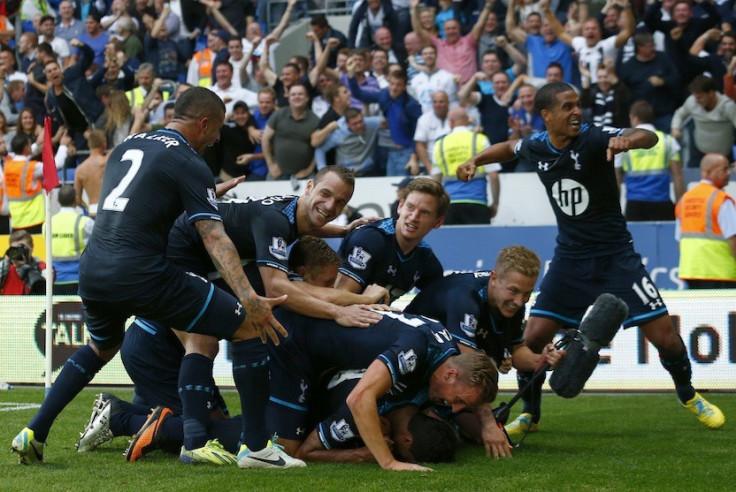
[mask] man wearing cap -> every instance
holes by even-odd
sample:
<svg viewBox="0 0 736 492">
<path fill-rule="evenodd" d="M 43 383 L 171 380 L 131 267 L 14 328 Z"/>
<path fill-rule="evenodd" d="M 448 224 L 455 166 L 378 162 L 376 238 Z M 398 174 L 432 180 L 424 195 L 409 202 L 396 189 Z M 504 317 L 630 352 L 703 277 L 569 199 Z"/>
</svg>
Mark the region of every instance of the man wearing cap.
<svg viewBox="0 0 736 492">
<path fill-rule="evenodd" d="M 256 154 L 254 145 L 249 136 L 249 130 L 255 126 L 255 121 L 246 103 L 241 100 L 229 103 L 233 108 L 228 113 L 230 117 L 220 129 L 220 140 L 207 150 L 203 156 L 215 175 L 225 181 L 237 176 L 247 176 L 251 174 L 251 168 L 250 163 L 255 160 L 263 158 L 263 154 Z M 223 64 L 219 64 L 219 69 Z"/>
<path fill-rule="evenodd" d="M 238 87 L 232 83 L 233 73 L 233 65 L 228 61 L 222 61 L 217 64 L 215 68 L 215 75 L 216 83 L 209 88 L 214 92 L 222 99 L 226 106 L 226 111 L 229 115 L 233 112 L 235 101 L 241 101 L 245 103 L 250 111 L 254 111 L 258 105 L 258 98 L 256 93 L 242 87 Z"/>
<path fill-rule="evenodd" d="M 212 86 L 212 78 L 214 67 L 219 61 L 221 57 L 220 53 L 224 52 L 221 59 L 226 60 L 228 55 L 226 43 L 230 39 L 226 31 L 211 30 L 207 37 L 207 47 L 195 53 L 192 58 L 188 68 L 186 82 L 194 86 L 207 87 Z"/>
</svg>

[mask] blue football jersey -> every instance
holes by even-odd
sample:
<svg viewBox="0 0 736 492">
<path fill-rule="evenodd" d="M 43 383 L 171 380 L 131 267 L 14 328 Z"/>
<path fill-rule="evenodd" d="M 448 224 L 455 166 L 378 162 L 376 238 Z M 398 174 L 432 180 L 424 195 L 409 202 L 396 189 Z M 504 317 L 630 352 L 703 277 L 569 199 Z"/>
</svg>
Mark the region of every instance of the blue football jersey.
<svg viewBox="0 0 736 492">
<path fill-rule="evenodd" d="M 396 239 L 394 219 L 387 218 L 379 221 L 369 223 L 354 230 L 344 238 L 338 251 L 343 260 L 339 272 L 351 278 L 364 287 L 374 283 L 384 287 L 390 292 L 392 302 L 416 286 L 420 289 L 431 282 L 443 276 L 443 267 L 427 243 L 423 241 L 407 255 L 403 255 Z"/>
<path fill-rule="evenodd" d="M 129 137 L 112 151 L 107 163 L 94 230 L 80 263 L 80 295 L 89 300 L 125 300 L 135 298 L 156 288 L 169 264 L 165 259 L 168 234 L 177 217 L 186 211 L 189 223 L 204 219 L 221 220 L 215 195 L 214 178 L 203 160 L 179 132 L 167 129 L 141 133 Z"/>
<path fill-rule="evenodd" d="M 520 309 L 512 318 L 506 318 L 490 306 L 488 299 L 488 284 L 491 273 L 485 270 L 473 273 L 459 273 L 449 275 L 432 283 L 424 288 L 404 310 L 405 313 L 420 314 L 437 320 L 447 328 L 457 342 L 473 348 L 482 350 L 499 364 L 504 360 L 504 349 L 510 350 L 523 341 L 523 327 L 524 309 Z"/>
<path fill-rule="evenodd" d="M 625 249 L 633 242 L 620 208 L 618 188 L 613 163 L 607 160 L 606 155 L 609 139 L 621 135 L 624 129 L 605 126 L 601 127 L 584 124 L 579 135 L 564 149 L 553 148 L 546 131 L 529 136 L 518 142 L 514 150 L 515 154 L 533 164 L 545 188 L 557 220 L 558 230 L 556 255 L 579 258 L 605 256 Z"/>
<path fill-rule="evenodd" d="M 265 266 L 278 269 L 288 274 L 288 256 L 287 247 L 298 239 L 296 220 L 297 196 L 270 196 L 263 198 L 241 200 L 220 203 L 219 207 L 226 233 L 234 243 L 240 257 L 246 264 L 246 271 L 254 289 L 263 296 L 263 287 L 257 267 Z M 202 275 L 214 274 L 216 270 L 199 234 L 189 221 L 187 216 L 183 215 L 176 222 L 170 233 L 167 256 L 172 261 Z"/>
</svg>

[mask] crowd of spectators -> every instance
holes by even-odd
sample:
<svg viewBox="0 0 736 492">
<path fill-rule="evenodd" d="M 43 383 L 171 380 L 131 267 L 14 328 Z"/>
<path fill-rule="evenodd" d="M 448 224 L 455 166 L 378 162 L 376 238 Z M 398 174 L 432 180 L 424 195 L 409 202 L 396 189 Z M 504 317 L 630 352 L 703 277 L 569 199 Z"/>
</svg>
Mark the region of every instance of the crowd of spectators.
<svg viewBox="0 0 736 492">
<path fill-rule="evenodd" d="M 534 108 L 534 93 L 543 84 L 564 79 L 579 89 L 587 124 L 630 126 L 629 109 L 639 100 L 653 106 L 653 128 L 676 137 L 689 159 L 682 165 L 696 167 L 704 153 L 717 152 L 733 160 L 735 108 L 736 36 L 732 28 L 734 0 L 606 0 L 605 5 L 589 0 L 362 0 L 344 3 L 353 13 L 346 33 L 331 26 L 325 13 L 311 14 L 305 56 L 294 54 L 284 66 L 276 66 L 273 55 L 289 22 L 321 6 L 300 0 L 273 3 L 250 0 L 18 0 L 0 2 L 0 126 L 2 159 L 38 159 L 44 144 L 43 117 L 50 116 L 58 166 L 71 183 L 75 168 L 92 154 L 96 159 L 134 133 L 167 125 L 176 97 L 191 86 L 207 86 L 224 100 L 229 114 L 219 142 L 204 155 L 215 176 L 222 179 L 244 175 L 249 180 L 305 179 L 324 166 L 339 163 L 353 168 L 361 176 L 409 176 L 425 174 L 444 179 L 433 152 L 434 142 L 451 131 L 447 112 L 461 106 L 468 117 L 468 127 L 485 135 L 491 144 L 545 130 L 544 123 Z M 8 198 L 36 192 L 29 189 L 3 192 L 2 229 L 8 232 Z M 534 162 L 512 162 L 503 164 L 502 172 L 534 171 Z M 18 156 L 12 149 L 12 141 L 22 135 L 30 142 L 30 154 Z M 695 122 L 691 139 L 681 140 L 689 117 Z M 93 148 L 89 140 L 92 129 L 102 130 L 104 142 L 96 134 Z"/>
</svg>

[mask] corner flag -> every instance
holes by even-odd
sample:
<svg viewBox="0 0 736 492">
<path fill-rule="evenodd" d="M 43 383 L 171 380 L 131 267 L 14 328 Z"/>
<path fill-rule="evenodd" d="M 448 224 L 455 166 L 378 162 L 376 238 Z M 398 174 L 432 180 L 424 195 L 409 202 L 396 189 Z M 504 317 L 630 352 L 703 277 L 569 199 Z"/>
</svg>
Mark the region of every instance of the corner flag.
<svg viewBox="0 0 736 492">
<path fill-rule="evenodd" d="M 51 125 L 51 118 L 47 116 L 44 120 L 44 139 L 42 156 L 43 166 L 43 186 L 47 193 L 59 185 L 59 181 L 55 162 L 52 142 Z"/>
</svg>

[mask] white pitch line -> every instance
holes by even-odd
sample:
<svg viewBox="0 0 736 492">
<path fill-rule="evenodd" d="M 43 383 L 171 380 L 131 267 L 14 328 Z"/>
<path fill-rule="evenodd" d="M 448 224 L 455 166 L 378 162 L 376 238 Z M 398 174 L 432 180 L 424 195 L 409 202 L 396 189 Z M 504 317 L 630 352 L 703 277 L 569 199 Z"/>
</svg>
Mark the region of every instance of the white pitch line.
<svg viewBox="0 0 736 492">
<path fill-rule="evenodd" d="M 31 409 L 35 409 L 40 408 L 41 404 L 36 404 L 16 402 L 2 402 L 0 405 L 0 412 L 18 411 Z"/>
</svg>

